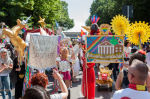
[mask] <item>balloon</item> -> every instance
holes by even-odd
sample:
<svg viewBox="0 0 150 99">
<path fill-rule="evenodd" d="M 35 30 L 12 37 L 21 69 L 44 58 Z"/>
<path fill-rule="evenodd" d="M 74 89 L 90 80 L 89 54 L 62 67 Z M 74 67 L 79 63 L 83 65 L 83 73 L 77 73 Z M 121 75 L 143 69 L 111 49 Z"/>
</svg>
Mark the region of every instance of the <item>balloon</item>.
<svg viewBox="0 0 150 99">
<path fill-rule="evenodd" d="M 21 63 L 23 59 L 22 59 L 24 56 L 24 50 L 26 46 L 26 44 L 22 38 L 18 36 L 20 30 L 25 27 L 25 24 L 22 24 L 20 20 L 18 18 L 17 20 L 17 25 L 15 26 L 11 29 L 4 28 L 2 32 L 2 35 L 5 35 L 9 37 L 11 42 L 15 48 L 19 55 L 19 62 Z"/>
</svg>

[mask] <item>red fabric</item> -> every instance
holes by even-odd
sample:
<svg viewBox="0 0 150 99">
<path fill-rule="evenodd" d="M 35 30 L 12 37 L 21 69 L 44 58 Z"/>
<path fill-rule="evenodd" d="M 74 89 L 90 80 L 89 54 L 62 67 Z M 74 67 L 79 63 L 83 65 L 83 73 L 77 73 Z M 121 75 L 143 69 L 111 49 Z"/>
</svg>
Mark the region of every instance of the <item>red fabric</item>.
<svg viewBox="0 0 150 99">
<path fill-rule="evenodd" d="M 87 71 L 85 66 L 87 65 L 86 64 L 86 58 L 85 57 L 82 57 L 83 63 L 83 71 L 82 86 L 82 92 L 83 96 L 88 97 L 88 98 L 89 99 L 94 99 L 95 97 L 95 75 L 94 68 L 93 68 L 95 65 L 95 63 L 87 63 L 88 69 L 87 67 Z M 83 55 L 84 56 L 85 56 L 85 51 Z M 86 80 L 86 75 L 87 77 L 87 83 Z M 88 96 L 87 95 L 88 93 Z"/>
<path fill-rule="evenodd" d="M 129 88 L 136 90 L 136 84 L 129 84 L 129 86 L 128 84 Z"/>
<path fill-rule="evenodd" d="M 130 99 L 132 98 L 127 97 L 123 97 L 120 99 Z"/>
<path fill-rule="evenodd" d="M 91 30 L 90 35 L 100 35 L 100 33 L 99 28 L 97 31 Z"/>
<path fill-rule="evenodd" d="M 67 72 L 61 72 L 61 73 L 63 76 L 63 80 L 71 80 L 71 75 L 69 71 L 65 71 Z"/>
<path fill-rule="evenodd" d="M 24 34 L 24 40 L 26 40 L 26 37 L 28 33 L 33 33 L 40 32 L 40 29 L 34 29 L 34 26 L 32 30 L 26 30 Z M 44 28 L 44 29 L 50 36 L 52 34 L 52 30 L 48 29 L 49 28 Z"/>
</svg>

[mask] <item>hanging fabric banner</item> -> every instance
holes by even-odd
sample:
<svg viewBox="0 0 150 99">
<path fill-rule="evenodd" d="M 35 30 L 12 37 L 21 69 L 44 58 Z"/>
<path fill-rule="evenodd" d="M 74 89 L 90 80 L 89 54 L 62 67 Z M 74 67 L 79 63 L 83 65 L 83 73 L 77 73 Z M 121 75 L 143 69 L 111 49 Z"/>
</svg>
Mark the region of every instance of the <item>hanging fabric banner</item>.
<svg viewBox="0 0 150 99">
<path fill-rule="evenodd" d="M 30 41 L 29 52 L 30 50 L 29 59 L 29 65 L 33 67 L 33 68 L 40 69 L 46 69 L 48 67 L 56 65 L 57 49 L 58 40 L 58 36 L 43 36 L 37 35 L 33 35 L 30 37 Z"/>
</svg>

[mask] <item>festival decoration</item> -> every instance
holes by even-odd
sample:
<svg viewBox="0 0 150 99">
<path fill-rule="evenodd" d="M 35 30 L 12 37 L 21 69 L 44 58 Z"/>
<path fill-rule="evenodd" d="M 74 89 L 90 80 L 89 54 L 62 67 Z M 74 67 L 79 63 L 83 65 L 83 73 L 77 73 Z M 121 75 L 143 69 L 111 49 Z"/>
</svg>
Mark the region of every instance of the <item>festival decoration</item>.
<svg viewBox="0 0 150 99">
<path fill-rule="evenodd" d="M 86 34 L 81 28 L 81 38 L 83 35 L 87 35 Z"/>
<path fill-rule="evenodd" d="M 17 25 L 12 28 L 13 29 L 4 28 L 2 32 L 2 35 L 8 36 L 9 37 L 12 44 L 15 48 L 19 55 L 19 62 L 21 65 L 22 59 L 24 56 L 24 50 L 26 46 L 26 44 L 22 38 L 18 36 L 18 35 L 22 28 L 23 29 L 25 26 L 25 24 L 21 24 L 23 23 L 18 19 L 17 20 Z"/>
<path fill-rule="evenodd" d="M 101 18 L 94 15 L 91 17 L 91 20 L 92 24 L 97 23 L 99 20 Z"/>
<path fill-rule="evenodd" d="M 130 25 L 129 22 L 127 18 L 121 15 L 119 15 L 115 16 L 112 20 L 111 25 L 112 29 L 116 35 L 122 35 L 126 34 L 127 31 Z"/>
<path fill-rule="evenodd" d="M 97 25 L 97 22 L 99 21 L 100 18 L 94 15 L 94 16 L 91 17 L 91 22 L 92 24 L 91 27 L 90 26 L 80 26 L 83 28 L 88 32 L 91 34 L 91 32 L 93 33 L 93 32 L 95 32 L 95 31 L 92 31 L 92 29 L 91 28 L 94 28 L 97 27 L 97 29 L 99 30 L 99 27 L 95 25 Z M 97 32 L 97 31 L 96 31 Z M 99 31 L 98 32 L 99 32 Z"/>
<path fill-rule="evenodd" d="M 86 42 L 88 42 L 86 48 L 87 46 L 87 62 L 89 63 L 93 62 L 98 63 L 122 63 L 123 61 L 124 56 L 123 49 L 123 37 L 121 36 L 104 36 L 100 35 L 102 36 L 87 36 Z"/>
<path fill-rule="evenodd" d="M 139 21 L 139 22 L 132 23 L 127 32 L 127 40 L 130 40 L 128 41 L 136 45 L 139 45 L 140 49 L 141 47 L 140 48 L 141 44 L 143 44 L 149 40 L 150 34 L 150 25 L 149 27 L 148 23 L 143 22 Z"/>
<path fill-rule="evenodd" d="M 44 28 L 46 24 L 45 21 L 45 17 L 43 20 L 40 16 L 40 20 L 38 21 L 41 25 L 43 29 Z"/>
<path fill-rule="evenodd" d="M 91 25 L 91 28 L 90 35 L 100 35 L 99 27 L 98 27 L 97 23 L 95 23 Z"/>
<path fill-rule="evenodd" d="M 49 35 L 44 29 L 40 27 L 40 34 L 44 36 L 49 36 Z"/>
<path fill-rule="evenodd" d="M 109 34 L 111 27 L 109 24 L 101 24 L 99 29 L 100 29 L 101 36 L 102 35 L 109 35 Z"/>
<path fill-rule="evenodd" d="M 83 28 L 88 32 L 92 31 L 90 30 L 90 26 L 80 26 Z"/>
</svg>

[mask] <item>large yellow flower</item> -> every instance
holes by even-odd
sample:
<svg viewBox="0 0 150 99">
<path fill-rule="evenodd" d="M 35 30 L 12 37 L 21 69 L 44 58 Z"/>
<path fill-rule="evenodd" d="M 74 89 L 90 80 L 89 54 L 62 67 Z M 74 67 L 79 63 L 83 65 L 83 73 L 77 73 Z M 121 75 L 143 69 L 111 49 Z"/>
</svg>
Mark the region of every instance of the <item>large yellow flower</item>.
<svg viewBox="0 0 150 99">
<path fill-rule="evenodd" d="M 129 26 L 130 25 L 128 20 L 125 16 L 121 15 L 119 15 L 115 16 L 112 20 L 111 24 L 112 26 L 111 25 L 113 32 L 117 35 L 124 35 L 126 33 Z"/>
<path fill-rule="evenodd" d="M 138 22 L 132 23 L 128 30 L 127 34 L 128 40 L 132 43 L 136 45 L 139 45 L 140 43 L 143 44 L 149 40 L 150 34 L 150 25 L 149 27 L 148 23 L 142 22 L 140 20 L 138 24 Z"/>
</svg>

